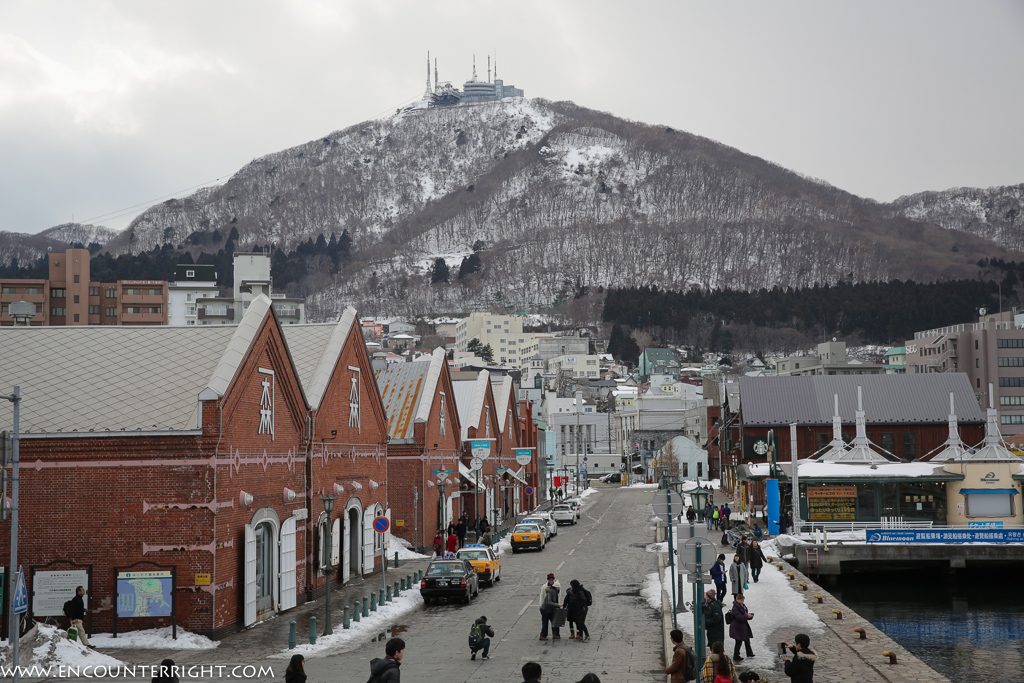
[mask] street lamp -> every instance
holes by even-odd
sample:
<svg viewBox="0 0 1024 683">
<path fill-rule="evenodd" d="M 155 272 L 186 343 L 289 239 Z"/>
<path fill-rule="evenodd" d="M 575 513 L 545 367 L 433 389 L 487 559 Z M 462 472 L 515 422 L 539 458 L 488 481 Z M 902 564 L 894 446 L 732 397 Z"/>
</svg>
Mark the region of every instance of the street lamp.
<svg viewBox="0 0 1024 683">
<path fill-rule="evenodd" d="M 326 602 L 325 606 L 326 610 L 324 631 L 322 635 L 333 635 L 332 622 L 331 599 L 331 584 L 333 571 L 332 562 L 333 558 L 332 525 L 333 524 L 332 515 L 334 507 L 335 497 L 330 495 L 326 495 L 321 498 L 326 516 L 326 526 L 327 530 L 325 550 Z"/>
<path fill-rule="evenodd" d="M 13 679 L 14 683 L 19 680 L 19 652 L 21 615 L 15 611 L 17 595 L 17 577 L 21 574 L 18 561 L 19 511 L 19 483 L 20 479 L 19 468 L 20 420 L 20 404 L 21 400 L 20 386 L 14 386 L 12 395 L 0 395 L 0 398 L 10 401 L 13 405 L 12 464 L 11 532 L 10 553 L 10 562 L 11 576 L 16 580 L 10 591 L 10 604 L 8 638 L 12 645 Z M 6 490 L 0 490 L 0 498 L 6 495 Z M 4 505 L 5 501 L 0 500 L 0 508 Z"/>
<path fill-rule="evenodd" d="M 698 521 L 704 521 L 704 510 L 708 497 L 709 491 L 703 488 L 698 484 L 697 488 L 688 493 L 691 497 L 692 503 L 697 515 Z"/>
</svg>

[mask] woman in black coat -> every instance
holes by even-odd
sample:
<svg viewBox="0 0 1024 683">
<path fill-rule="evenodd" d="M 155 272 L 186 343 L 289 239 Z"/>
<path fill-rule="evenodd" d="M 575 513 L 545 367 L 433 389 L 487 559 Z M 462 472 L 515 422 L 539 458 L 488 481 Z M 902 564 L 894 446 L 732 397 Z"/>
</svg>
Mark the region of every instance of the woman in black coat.
<svg viewBox="0 0 1024 683">
<path fill-rule="evenodd" d="M 304 669 L 304 657 L 300 654 L 293 655 L 285 672 L 285 679 L 286 683 L 305 683 L 307 678 Z"/>
<path fill-rule="evenodd" d="M 570 587 L 567 591 L 562 606 L 568 610 L 567 620 L 570 624 L 570 638 L 574 637 L 580 641 L 589 640 L 590 636 L 586 624 L 586 619 L 589 609 L 587 596 L 588 592 L 578 580 L 574 579 L 570 582 Z M 575 635 L 572 628 L 575 627 Z"/>
<path fill-rule="evenodd" d="M 733 661 L 742 661 L 740 654 L 741 645 L 745 646 L 746 654 L 748 658 L 755 656 L 751 647 L 752 632 L 749 622 L 755 615 L 748 612 L 744 604 L 745 597 L 741 594 L 736 597 L 731 610 L 731 622 L 729 626 L 729 637 L 735 640 Z"/>
<path fill-rule="evenodd" d="M 749 551 L 750 560 L 751 574 L 754 582 L 757 583 L 763 566 L 767 561 L 759 545 L 758 541 L 754 540 Z"/>
</svg>

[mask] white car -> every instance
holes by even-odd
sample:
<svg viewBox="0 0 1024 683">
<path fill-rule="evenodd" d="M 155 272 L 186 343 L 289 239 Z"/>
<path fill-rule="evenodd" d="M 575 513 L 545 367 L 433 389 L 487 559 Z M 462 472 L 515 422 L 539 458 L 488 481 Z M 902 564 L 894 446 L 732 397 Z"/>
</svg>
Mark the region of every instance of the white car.
<svg viewBox="0 0 1024 683">
<path fill-rule="evenodd" d="M 551 514 L 557 524 L 576 524 L 576 515 L 575 511 L 571 505 L 563 503 L 555 506 L 552 511 Z"/>
<path fill-rule="evenodd" d="M 578 499 L 565 499 L 562 504 L 566 504 L 570 505 L 573 509 L 577 520 L 581 518 L 581 501 Z"/>
<path fill-rule="evenodd" d="M 558 529 L 557 523 L 545 512 L 543 513 L 536 512 L 521 521 L 524 523 L 535 523 L 545 528 L 546 538 L 550 538 L 557 535 Z"/>
</svg>

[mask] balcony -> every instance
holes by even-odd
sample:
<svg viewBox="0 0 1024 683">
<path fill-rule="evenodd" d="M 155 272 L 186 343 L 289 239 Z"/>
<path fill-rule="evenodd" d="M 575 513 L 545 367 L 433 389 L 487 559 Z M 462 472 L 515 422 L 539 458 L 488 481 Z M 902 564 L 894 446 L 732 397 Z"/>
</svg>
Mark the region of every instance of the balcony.
<svg viewBox="0 0 1024 683">
<path fill-rule="evenodd" d="M 198 309 L 197 314 L 199 319 L 216 318 L 225 318 L 230 320 L 234 320 L 234 308 L 229 306 L 205 306 Z"/>
</svg>

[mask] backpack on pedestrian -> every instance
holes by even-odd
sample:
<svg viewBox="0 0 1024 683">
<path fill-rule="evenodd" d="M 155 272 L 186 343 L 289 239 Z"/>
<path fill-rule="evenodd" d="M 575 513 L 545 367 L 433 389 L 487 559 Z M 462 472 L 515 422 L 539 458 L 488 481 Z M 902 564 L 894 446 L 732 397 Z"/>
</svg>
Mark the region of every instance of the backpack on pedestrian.
<svg viewBox="0 0 1024 683">
<path fill-rule="evenodd" d="M 696 657 L 694 651 L 689 647 L 684 646 L 685 655 L 685 661 L 683 671 L 683 677 L 685 681 L 691 681 L 697 679 Z"/>
<path fill-rule="evenodd" d="M 383 678 L 385 673 L 390 670 L 398 667 L 397 662 L 389 661 L 386 665 L 381 668 L 382 669 L 375 674 L 372 672 L 366 683 L 379 683 Z"/>
<path fill-rule="evenodd" d="M 468 643 L 471 649 L 479 646 L 482 641 L 482 630 L 479 623 L 474 623 L 470 631 L 468 638 Z"/>
<path fill-rule="evenodd" d="M 586 602 L 586 604 L 588 607 L 593 605 L 593 601 L 591 592 L 584 588 L 583 591 Z"/>
<path fill-rule="evenodd" d="M 731 611 L 725 613 L 725 622 L 727 625 L 732 623 L 734 619 L 733 620 L 733 615 Z"/>
<path fill-rule="evenodd" d="M 62 608 L 64 616 L 69 619 L 73 619 L 73 600 L 69 599 L 64 603 Z"/>
</svg>

